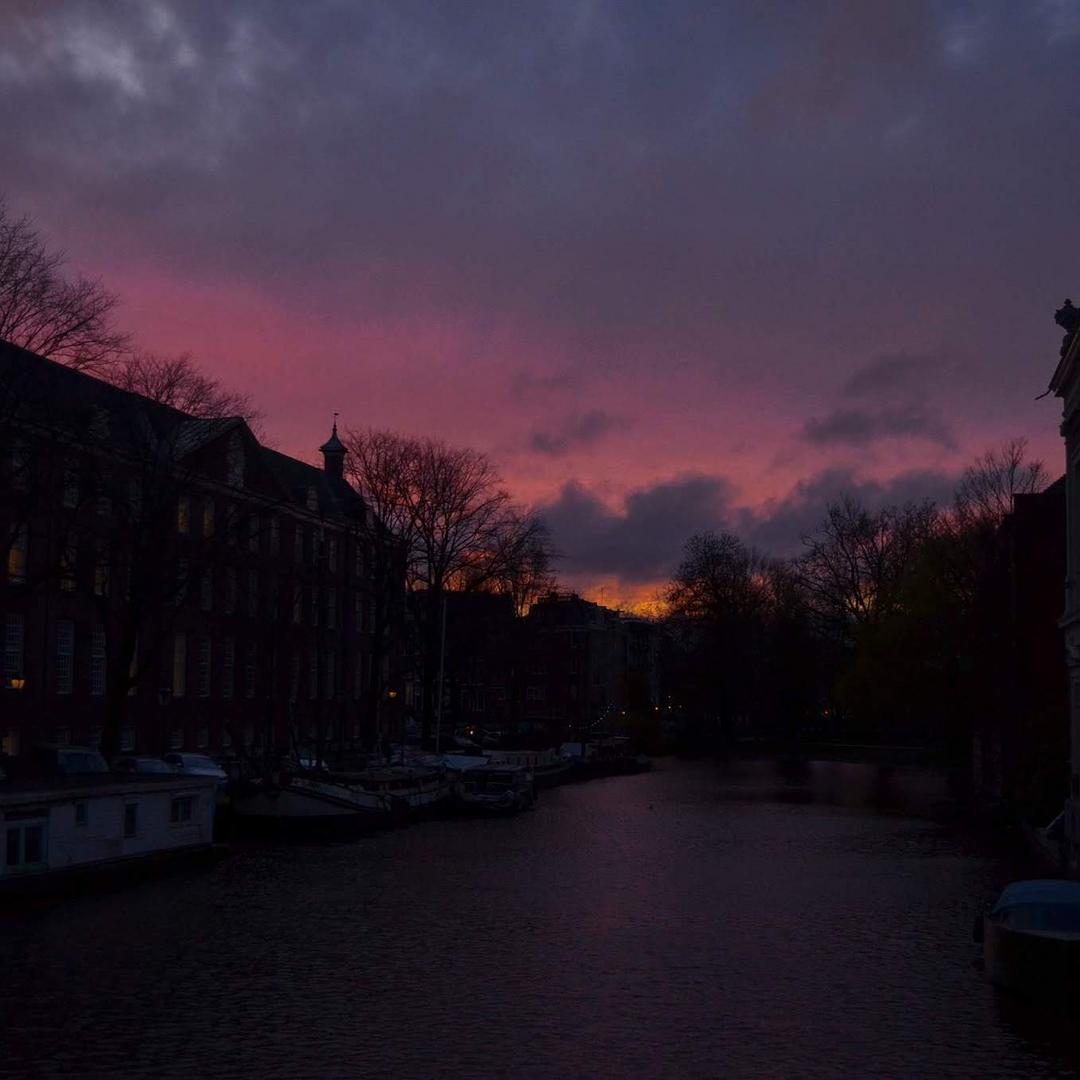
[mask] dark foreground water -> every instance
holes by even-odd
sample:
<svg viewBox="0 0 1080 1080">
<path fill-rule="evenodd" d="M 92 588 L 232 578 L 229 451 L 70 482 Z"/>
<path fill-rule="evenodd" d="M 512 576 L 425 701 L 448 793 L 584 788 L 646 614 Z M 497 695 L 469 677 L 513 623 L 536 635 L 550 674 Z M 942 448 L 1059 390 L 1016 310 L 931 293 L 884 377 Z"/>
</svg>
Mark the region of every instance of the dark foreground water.
<svg viewBox="0 0 1080 1080">
<path fill-rule="evenodd" d="M 1037 1077 L 1071 1075 L 1080 1060 L 1075 1029 L 996 994 L 974 965 L 971 919 L 1017 869 L 927 816 L 945 786 L 927 775 L 832 763 L 781 774 L 772 764 L 667 763 L 648 775 L 605 780 L 546 793 L 538 811 L 505 820 L 444 820 L 347 844 L 242 848 L 211 870 L 155 880 L 107 894 L 61 901 L 30 915 L 0 915 L 0 1076 L 189 1077 L 809 1077 L 818 1076 Z"/>
</svg>

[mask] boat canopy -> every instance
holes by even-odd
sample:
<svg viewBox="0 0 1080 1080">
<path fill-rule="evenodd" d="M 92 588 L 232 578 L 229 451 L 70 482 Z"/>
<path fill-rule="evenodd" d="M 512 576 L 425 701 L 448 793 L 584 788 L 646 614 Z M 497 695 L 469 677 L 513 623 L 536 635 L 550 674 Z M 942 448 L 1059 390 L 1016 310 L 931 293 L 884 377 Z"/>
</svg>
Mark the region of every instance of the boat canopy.
<svg viewBox="0 0 1080 1080">
<path fill-rule="evenodd" d="M 1080 883 L 1068 881 L 1047 879 L 1015 882 L 1005 887 L 989 916 L 1007 927 L 1024 930 L 1066 933 L 1080 933 Z"/>
</svg>

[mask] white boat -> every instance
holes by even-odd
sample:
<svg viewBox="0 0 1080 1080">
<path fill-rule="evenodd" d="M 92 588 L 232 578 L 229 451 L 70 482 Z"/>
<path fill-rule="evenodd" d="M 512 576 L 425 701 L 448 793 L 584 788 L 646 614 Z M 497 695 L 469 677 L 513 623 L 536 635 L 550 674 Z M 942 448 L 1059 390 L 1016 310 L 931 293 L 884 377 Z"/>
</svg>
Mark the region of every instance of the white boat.
<svg viewBox="0 0 1080 1080">
<path fill-rule="evenodd" d="M 1053 998 L 1059 1001 L 1080 1001 L 1080 883 L 1053 879 L 1014 882 L 1005 888 L 991 911 L 976 922 L 975 938 L 982 941 L 985 971 L 994 984 L 1032 998 Z"/>
<path fill-rule="evenodd" d="M 241 829 L 257 831 L 314 831 L 361 832 L 391 823 L 394 815 L 392 802 L 383 795 L 356 785 L 342 783 L 323 774 L 281 773 L 276 782 L 268 779 L 251 781 L 233 794 L 234 814 Z"/>
<path fill-rule="evenodd" d="M 456 792 L 459 803 L 463 809 L 494 813 L 516 813 L 533 805 L 537 799 L 533 774 L 524 765 L 490 763 L 463 770 L 458 777 Z"/>
</svg>

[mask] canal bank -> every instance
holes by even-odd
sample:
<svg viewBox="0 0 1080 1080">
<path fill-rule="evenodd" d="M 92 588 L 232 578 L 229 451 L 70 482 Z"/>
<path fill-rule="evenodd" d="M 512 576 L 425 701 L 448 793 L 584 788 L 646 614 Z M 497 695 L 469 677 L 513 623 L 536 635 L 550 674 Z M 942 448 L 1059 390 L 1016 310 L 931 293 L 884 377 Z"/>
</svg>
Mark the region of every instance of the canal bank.
<svg viewBox="0 0 1080 1080">
<path fill-rule="evenodd" d="M 651 773 L 564 787 L 546 794 L 539 812 L 490 821 L 446 819 L 345 844 L 246 845 L 209 871 L 61 902 L 5 923 L 0 931 L 0 1015 L 6 1036 L 0 1076 L 365 1076 L 769 1076 L 902 1075 L 1057 1076 L 1074 1067 L 1069 1032 L 992 990 L 976 967 L 969 929 L 976 912 L 1023 869 L 1001 853 L 933 820 L 932 804 L 947 793 L 942 778 L 919 770 L 895 769 L 884 791 L 876 767 L 809 763 L 809 774 L 793 782 L 771 762 L 687 763 L 668 759 Z"/>
</svg>

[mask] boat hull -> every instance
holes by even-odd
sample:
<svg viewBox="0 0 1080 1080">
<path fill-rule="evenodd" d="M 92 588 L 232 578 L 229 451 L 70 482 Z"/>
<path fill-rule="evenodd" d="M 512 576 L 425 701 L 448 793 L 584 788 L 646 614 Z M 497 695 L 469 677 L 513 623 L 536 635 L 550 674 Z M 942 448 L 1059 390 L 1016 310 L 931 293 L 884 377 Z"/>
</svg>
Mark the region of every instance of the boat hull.
<svg viewBox="0 0 1080 1080">
<path fill-rule="evenodd" d="M 988 917 L 984 920 L 983 937 L 985 974 L 998 986 L 1033 1000 L 1053 1000 L 1075 1004 L 1080 1002 L 1080 934 L 1049 933 L 1009 928 Z"/>
</svg>

